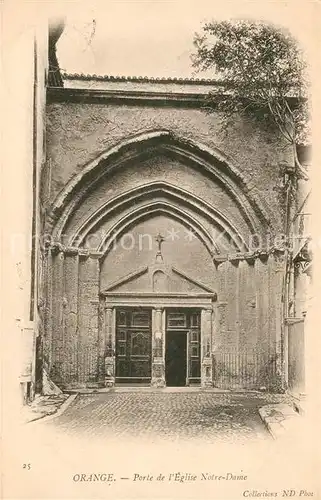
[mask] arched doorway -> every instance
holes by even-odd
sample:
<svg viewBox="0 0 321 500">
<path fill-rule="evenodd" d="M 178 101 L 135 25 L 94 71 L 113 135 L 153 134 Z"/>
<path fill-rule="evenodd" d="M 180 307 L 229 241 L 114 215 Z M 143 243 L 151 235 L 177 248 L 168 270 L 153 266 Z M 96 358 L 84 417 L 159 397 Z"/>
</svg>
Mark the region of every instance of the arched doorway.
<svg viewBox="0 0 321 500">
<path fill-rule="evenodd" d="M 259 275 L 266 276 L 259 263 L 254 270 L 246 241 L 253 231 L 264 233 L 268 223 L 263 211 L 251 197 L 245 194 L 243 178 L 219 154 L 178 139 L 165 131 L 128 140 L 120 147 L 107 152 L 82 170 L 65 188 L 53 205 L 47 228 L 52 234 L 52 241 L 46 250 L 47 280 L 46 297 L 45 354 L 51 377 L 61 387 L 102 386 L 106 383 L 143 381 L 158 386 L 174 383 L 185 384 L 197 383 L 207 386 L 213 385 L 213 357 L 215 349 L 241 343 L 250 346 L 262 343 L 257 310 L 259 287 L 266 286 L 263 277 L 255 289 L 253 284 Z M 168 347 L 171 343 L 177 347 L 171 351 L 180 353 L 173 373 L 169 367 L 173 365 Z M 173 314 L 181 318 L 182 324 L 172 325 Z M 156 239 L 159 232 L 165 240 L 160 249 Z M 262 325 L 267 312 L 266 305 L 262 303 Z M 264 342 L 270 347 L 270 338 L 264 333 Z M 145 323 L 135 324 L 138 317 L 145 318 Z M 179 382 L 174 382 L 180 365 Z"/>
</svg>

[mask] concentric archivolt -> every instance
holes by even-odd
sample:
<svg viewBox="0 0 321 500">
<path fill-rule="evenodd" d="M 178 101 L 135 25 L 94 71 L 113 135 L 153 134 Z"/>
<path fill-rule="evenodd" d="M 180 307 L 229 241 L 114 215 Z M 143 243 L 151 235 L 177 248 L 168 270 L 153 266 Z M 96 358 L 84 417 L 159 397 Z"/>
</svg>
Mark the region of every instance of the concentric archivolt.
<svg viewBox="0 0 321 500">
<path fill-rule="evenodd" d="M 139 187 L 133 190 L 127 191 L 118 196 L 111 199 L 101 206 L 83 222 L 81 226 L 75 232 L 71 241 L 72 246 L 81 246 L 88 235 L 95 232 L 103 223 L 107 219 L 116 213 L 121 215 L 128 207 L 136 207 L 141 206 L 141 210 L 147 213 L 154 207 L 158 196 L 164 197 L 163 208 L 170 207 L 177 212 L 175 214 L 184 214 L 184 208 L 194 215 L 192 217 L 186 213 L 182 218 L 182 223 L 187 226 L 196 226 L 198 217 L 206 218 L 211 226 L 216 228 L 218 233 L 226 235 L 236 248 L 241 246 L 244 250 L 245 244 L 241 235 L 225 217 L 221 213 L 219 210 L 215 209 L 198 197 L 182 189 L 165 182 L 152 182 Z M 211 246 L 219 252 L 218 248 L 213 241 Z M 213 235 L 207 237 L 212 241 Z M 57 234 L 58 239 L 62 234 Z M 205 235 L 205 228 L 203 232 Z"/>
<path fill-rule="evenodd" d="M 82 171 L 73 177 L 57 197 L 49 214 L 47 231 L 52 232 L 54 239 L 59 240 L 72 216 L 91 191 L 109 174 L 122 166 L 127 162 L 136 161 L 145 154 L 148 148 L 173 156 L 194 167 L 211 175 L 214 182 L 220 184 L 237 206 L 250 231 L 254 233 L 260 233 L 268 227 L 270 218 L 266 210 L 248 191 L 247 185 L 244 177 L 221 152 L 195 142 L 180 138 L 166 130 L 158 130 L 143 133 L 129 138 L 105 152 L 96 159 L 85 166 Z M 216 209 L 190 193 L 167 183 L 156 182 L 152 184 L 147 184 L 107 201 L 81 225 L 73 236 L 75 241 L 82 241 L 85 235 L 111 213 L 121 213 L 128 203 L 134 203 L 143 198 L 147 199 L 157 193 L 165 196 L 177 213 L 178 207 L 187 208 L 195 214 L 195 221 L 200 213 L 213 223 L 219 230 L 225 231 L 233 241 L 238 242 L 242 241 L 242 237 L 227 219 Z"/>
</svg>

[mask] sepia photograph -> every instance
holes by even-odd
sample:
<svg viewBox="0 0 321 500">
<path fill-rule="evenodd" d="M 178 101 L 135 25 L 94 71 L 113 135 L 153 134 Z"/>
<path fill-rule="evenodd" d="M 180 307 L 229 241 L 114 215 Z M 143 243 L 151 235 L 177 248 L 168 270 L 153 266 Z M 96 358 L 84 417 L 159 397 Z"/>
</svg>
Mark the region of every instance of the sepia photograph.
<svg viewBox="0 0 321 500">
<path fill-rule="evenodd" d="M 4 326 L 2 385 L 2 499 L 143 498 L 167 499 L 320 498 L 317 395 L 319 328 L 315 322 L 315 258 L 320 240 L 314 229 L 318 224 L 312 154 L 313 49 L 317 53 L 318 10 L 312 2 L 198 2 L 129 0 L 104 2 L 66 2 L 59 8 L 48 2 L 4 2 L 3 32 L 5 121 L 13 127 L 4 143 L 4 157 L 9 159 L 2 213 L 5 225 L 3 306 L 10 319 Z"/>
</svg>

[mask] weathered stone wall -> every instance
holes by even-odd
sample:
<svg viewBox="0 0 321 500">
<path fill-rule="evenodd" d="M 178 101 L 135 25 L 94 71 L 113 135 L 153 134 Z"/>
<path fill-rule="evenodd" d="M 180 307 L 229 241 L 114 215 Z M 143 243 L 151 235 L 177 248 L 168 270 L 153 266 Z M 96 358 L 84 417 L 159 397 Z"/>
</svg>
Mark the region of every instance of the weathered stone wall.
<svg viewBox="0 0 321 500">
<path fill-rule="evenodd" d="M 223 388 L 256 388 L 265 387 L 271 390 L 279 390 L 282 385 L 282 356 L 283 342 L 281 301 L 284 260 L 280 255 L 271 255 L 265 259 L 258 258 L 253 261 L 224 262 L 220 264 L 217 271 L 220 283 L 218 296 L 217 315 L 213 337 L 213 356 L 215 368 L 214 373 L 214 385 Z"/>
<path fill-rule="evenodd" d="M 276 380 L 269 380 L 273 387 L 279 388 L 282 366 L 281 297 L 284 262 L 280 256 L 272 255 L 265 259 L 258 258 L 253 261 L 223 262 L 217 268 L 212 265 L 208 268 L 209 280 L 217 291 L 217 302 L 213 316 L 212 351 L 214 358 L 219 360 L 221 355 L 228 353 L 232 356 L 236 353 L 252 353 L 257 359 L 254 369 L 264 377 L 265 371 L 272 370 Z M 53 282 L 52 322 L 47 325 L 46 345 L 51 354 L 46 361 L 53 381 L 63 388 L 94 386 L 101 380 L 100 368 L 105 351 L 104 342 L 104 332 L 99 332 L 98 324 L 99 318 L 99 284 L 102 289 L 118 272 L 114 270 L 113 259 L 107 258 L 99 269 L 98 260 L 92 257 L 65 255 L 59 253 L 54 257 Z M 240 375 L 239 387 L 247 387 L 247 381 L 236 371 L 234 379 Z M 214 384 L 219 385 L 223 382 L 219 375 L 214 375 Z M 198 264 L 193 270 L 193 274 L 198 276 L 196 271 L 203 266 Z M 240 368 L 229 366 L 230 373 Z M 258 377 L 256 389 L 262 379 Z M 270 368 L 267 363 L 274 363 Z M 135 259 L 131 265 L 135 266 Z"/>
<path fill-rule="evenodd" d="M 243 260 L 236 262 L 227 261 L 219 265 L 217 269 L 219 280 L 218 304 L 219 308 L 220 328 L 214 339 L 215 350 L 228 347 L 240 347 L 241 349 L 258 346 L 264 351 L 269 349 L 274 350 L 274 344 L 278 341 L 280 334 L 280 313 L 279 306 L 282 287 L 282 262 L 272 255 L 266 259 L 257 258 L 254 262 L 247 262 Z"/>
<path fill-rule="evenodd" d="M 229 186 L 223 183 L 189 160 L 166 155 L 160 146 L 147 150 L 145 157 L 118 164 L 118 168 L 109 165 L 96 183 L 92 175 L 82 198 L 73 200 L 71 194 L 62 209 L 64 235 L 73 243 L 64 242 L 59 252 L 49 250 L 47 265 L 46 317 L 44 350 L 51 377 L 60 387 L 75 387 L 99 384 L 103 378 L 105 347 L 103 313 L 99 308 L 100 292 L 121 277 L 151 263 L 155 255 L 155 236 L 159 230 L 167 235 L 173 229 L 179 230 L 181 237 L 164 242 L 163 253 L 165 263 L 177 267 L 217 292 L 211 342 L 213 358 L 222 352 L 262 352 L 274 358 L 278 377 L 282 363 L 281 300 L 283 272 L 283 258 L 272 252 L 261 255 L 234 255 L 236 251 L 226 234 L 210 251 L 205 244 L 207 235 L 219 230 L 213 214 L 215 209 L 248 243 L 252 230 L 243 210 L 230 192 L 234 185 L 241 192 L 244 186 L 237 186 L 238 180 L 232 178 Z M 280 188 L 282 182 L 281 169 L 290 159 L 291 151 L 287 150 L 277 134 L 237 117 L 225 136 L 220 130 L 220 117 L 218 113 L 208 115 L 203 110 L 184 107 L 163 107 L 65 102 L 48 104 L 47 117 L 47 160 L 43 199 L 48 201 L 48 213 L 67 183 L 84 170 L 85 166 L 114 146 L 136 134 L 154 130 L 167 130 L 183 141 L 190 140 L 222 153 L 245 179 L 247 195 L 255 194 L 255 199 L 269 219 L 269 225 L 258 218 L 256 227 L 261 228 L 260 236 L 265 237 L 268 231 L 274 236 L 283 229 L 283 201 Z M 79 248 L 73 238 L 79 231 L 85 233 L 93 219 L 93 232 L 107 235 L 126 220 L 134 242 L 133 248 L 118 246 L 103 259 L 99 241 L 90 247 L 83 240 Z M 200 225 L 205 235 L 203 241 L 199 235 L 190 241 L 184 231 L 190 227 L 183 217 Z M 157 192 L 138 192 L 137 197 L 126 203 L 133 191 L 153 184 L 159 186 Z M 142 249 L 137 245 L 140 234 L 148 234 Z M 180 188 L 181 192 L 174 194 L 167 190 L 168 185 Z M 141 210 L 140 218 L 130 219 L 135 210 Z M 100 218 L 95 217 L 107 204 Z M 125 194 L 124 201 L 116 201 Z M 250 217 L 257 217 L 253 209 Z"/>
<path fill-rule="evenodd" d="M 254 123 L 236 117 L 233 125 L 228 130 L 228 135 L 221 132 L 221 122 L 219 113 L 207 114 L 200 109 L 168 108 L 145 106 L 128 106 L 111 104 L 51 103 L 47 110 L 47 157 L 51 171 L 51 183 L 50 198 L 51 202 L 71 177 L 82 170 L 85 164 L 95 159 L 102 153 L 128 137 L 145 131 L 161 129 L 170 130 L 179 137 L 200 142 L 207 146 L 217 148 L 230 158 L 248 180 L 250 189 L 256 189 L 261 198 L 261 203 L 266 206 L 274 217 L 274 222 L 281 229 L 281 219 L 283 208 L 279 195 L 281 166 L 289 162 L 291 157 L 290 148 L 285 148 L 284 142 L 276 132 L 268 131 Z"/>
</svg>

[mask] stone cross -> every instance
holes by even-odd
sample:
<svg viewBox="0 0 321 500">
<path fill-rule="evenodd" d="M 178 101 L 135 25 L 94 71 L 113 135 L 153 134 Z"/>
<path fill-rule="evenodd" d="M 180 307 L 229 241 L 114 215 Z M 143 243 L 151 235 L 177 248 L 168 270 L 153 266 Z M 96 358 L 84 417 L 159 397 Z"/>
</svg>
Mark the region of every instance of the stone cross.
<svg viewBox="0 0 321 500">
<path fill-rule="evenodd" d="M 165 239 L 159 232 L 157 236 L 155 239 L 157 241 L 158 245 L 158 252 L 161 253 L 161 247 L 162 243 L 166 240 Z"/>
<path fill-rule="evenodd" d="M 159 232 L 157 236 L 155 239 L 158 244 L 158 250 L 156 256 L 156 261 L 163 261 L 162 253 L 161 250 L 162 250 L 161 247 L 162 243 L 166 240 L 165 239 Z"/>
</svg>

